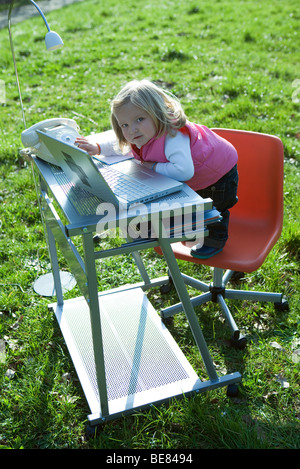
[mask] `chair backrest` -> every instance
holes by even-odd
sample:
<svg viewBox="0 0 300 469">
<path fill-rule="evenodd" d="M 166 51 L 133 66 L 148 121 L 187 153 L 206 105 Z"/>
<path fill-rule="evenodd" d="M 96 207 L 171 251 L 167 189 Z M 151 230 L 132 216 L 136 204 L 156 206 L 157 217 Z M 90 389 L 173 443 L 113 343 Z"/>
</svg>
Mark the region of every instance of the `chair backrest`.
<svg viewBox="0 0 300 469">
<path fill-rule="evenodd" d="M 230 209 L 229 238 L 222 252 L 208 259 L 199 259 L 190 255 L 190 246 L 180 242 L 171 245 L 176 258 L 187 261 L 219 268 L 245 272 L 252 272 L 260 267 L 280 236 L 282 228 L 283 216 L 283 146 L 281 140 L 277 137 L 248 131 L 224 129 L 211 129 L 234 145 L 239 155 L 238 161 L 239 181 L 238 193 L 239 201 L 234 207 Z M 157 252 L 162 253 L 160 248 L 155 248 Z"/>
<path fill-rule="evenodd" d="M 243 219 L 252 220 L 256 223 L 262 222 L 262 228 L 267 225 L 269 229 L 273 229 L 276 237 L 279 237 L 282 228 L 283 212 L 283 146 L 281 140 L 275 136 L 253 132 L 240 130 L 220 129 L 213 129 L 216 133 L 232 143 L 238 153 L 238 163 L 239 181 L 238 194 L 239 202 L 230 210 L 232 219 L 236 218 Z"/>
</svg>

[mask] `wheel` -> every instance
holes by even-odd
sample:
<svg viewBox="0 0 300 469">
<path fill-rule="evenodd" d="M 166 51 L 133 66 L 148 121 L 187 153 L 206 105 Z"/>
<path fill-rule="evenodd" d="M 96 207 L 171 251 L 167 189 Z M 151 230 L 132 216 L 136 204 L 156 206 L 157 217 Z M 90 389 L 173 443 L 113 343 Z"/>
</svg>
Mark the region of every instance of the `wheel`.
<svg viewBox="0 0 300 469">
<path fill-rule="evenodd" d="M 173 281 L 171 277 L 169 277 L 168 283 L 161 286 L 160 289 L 161 294 L 166 294 L 170 292 L 173 286 Z"/>
<path fill-rule="evenodd" d="M 235 335 L 234 334 L 231 338 L 230 342 L 231 346 L 237 349 L 241 350 L 245 349 L 245 348 L 247 344 L 247 338 L 244 336 L 235 337 Z"/>
<path fill-rule="evenodd" d="M 238 395 L 238 385 L 236 384 L 230 384 L 232 385 L 228 385 L 226 394 L 227 394 L 228 397 L 237 397 Z"/>
<path fill-rule="evenodd" d="M 286 298 L 282 298 L 282 300 L 283 301 L 274 303 L 275 310 L 284 312 L 285 311 L 289 311 L 289 306 L 288 302 Z"/>
<path fill-rule="evenodd" d="M 240 280 L 244 278 L 244 272 L 236 271 L 235 270 L 231 277 L 231 280 L 235 282 L 239 282 Z"/>
<path fill-rule="evenodd" d="M 171 291 L 172 285 L 169 284 L 171 283 L 169 283 L 162 285 L 160 288 L 160 293 L 162 294 L 166 294 L 170 292 Z"/>
<path fill-rule="evenodd" d="M 172 316 L 170 317 L 162 318 L 162 321 L 166 327 L 170 327 L 172 326 L 174 322 L 174 318 Z"/>
<path fill-rule="evenodd" d="M 101 241 L 101 236 L 96 234 L 96 235 L 93 236 L 93 243 L 95 244 L 99 244 Z"/>
</svg>

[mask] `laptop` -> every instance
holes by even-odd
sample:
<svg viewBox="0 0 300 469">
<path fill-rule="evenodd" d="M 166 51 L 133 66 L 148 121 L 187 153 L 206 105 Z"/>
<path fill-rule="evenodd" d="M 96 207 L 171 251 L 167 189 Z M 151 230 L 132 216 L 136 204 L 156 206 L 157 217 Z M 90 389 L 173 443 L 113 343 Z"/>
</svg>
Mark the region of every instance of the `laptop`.
<svg viewBox="0 0 300 469">
<path fill-rule="evenodd" d="M 38 130 L 36 130 L 42 143 L 46 146 L 57 163 L 63 170 L 69 179 L 77 186 L 95 195 L 100 199 L 115 205 L 123 205 L 127 206 L 140 203 L 146 203 L 169 195 L 182 189 L 184 185 L 183 183 L 159 174 L 138 164 L 132 160 L 128 160 L 111 166 L 104 163 L 91 156 L 86 152 L 73 145 L 61 141 Z"/>
</svg>

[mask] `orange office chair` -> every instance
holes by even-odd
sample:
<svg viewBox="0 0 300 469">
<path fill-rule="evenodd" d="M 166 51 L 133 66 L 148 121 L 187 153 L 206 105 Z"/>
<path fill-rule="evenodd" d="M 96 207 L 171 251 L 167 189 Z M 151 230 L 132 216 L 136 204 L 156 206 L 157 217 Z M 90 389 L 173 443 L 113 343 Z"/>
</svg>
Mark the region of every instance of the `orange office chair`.
<svg viewBox="0 0 300 469">
<path fill-rule="evenodd" d="M 194 306 L 210 301 L 219 303 L 233 333 L 231 340 L 232 345 L 238 348 L 244 348 L 246 344 L 246 338 L 241 335 L 226 304 L 225 299 L 230 299 L 262 301 L 272 301 L 278 309 L 288 309 L 288 304 L 281 294 L 277 293 L 259 292 L 227 289 L 226 285 L 232 276 L 242 272 L 250 273 L 258 269 L 263 263 L 268 254 L 279 238 L 282 230 L 283 214 L 283 146 L 281 141 L 278 137 L 249 131 L 222 129 L 212 129 L 218 134 L 232 143 L 239 154 L 238 167 L 239 177 L 238 202 L 230 211 L 229 238 L 222 252 L 208 259 L 198 259 L 190 256 L 190 248 L 180 242 L 172 244 L 172 248 L 177 259 L 213 267 L 213 282 L 209 285 L 198 280 L 182 274 L 186 284 L 205 292 L 191 300 Z M 182 310 L 180 303 L 162 311 L 161 315 L 164 319 Z M 158 247 L 157 252 L 161 253 Z"/>
</svg>

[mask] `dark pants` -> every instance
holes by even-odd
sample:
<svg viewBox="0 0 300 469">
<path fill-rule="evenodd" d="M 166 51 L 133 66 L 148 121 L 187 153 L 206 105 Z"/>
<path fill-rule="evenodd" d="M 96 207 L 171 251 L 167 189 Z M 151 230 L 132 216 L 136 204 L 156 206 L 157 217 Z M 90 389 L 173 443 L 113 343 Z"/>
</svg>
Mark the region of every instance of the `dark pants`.
<svg viewBox="0 0 300 469">
<path fill-rule="evenodd" d="M 230 214 L 229 209 L 237 203 L 238 199 L 237 195 L 238 177 L 237 164 L 231 170 L 215 183 L 207 188 L 196 191 L 202 198 L 212 198 L 214 206 L 220 213 L 223 218 L 220 222 L 215 223 L 208 226 L 209 231 L 209 235 L 204 238 L 204 245 L 216 248 L 223 248 L 225 245 L 228 238 L 228 232 L 229 218 Z"/>
<path fill-rule="evenodd" d="M 213 201 L 213 205 L 220 213 L 223 219 L 217 223 L 213 223 L 208 226 L 209 235 L 204 238 L 204 245 L 216 248 L 223 248 L 225 245 L 228 238 L 228 234 L 229 216 L 230 216 L 229 209 L 235 205 L 238 200 L 237 195 L 238 179 L 237 164 L 232 169 L 215 183 L 207 188 L 196 191 L 202 198 L 211 198 Z M 142 226 L 139 222 L 136 227 L 136 233 L 140 232 L 139 236 L 143 238 L 150 238 L 151 228 L 151 221 L 145 222 L 146 224 L 143 229 L 141 232 Z M 170 220 L 170 226 L 173 227 L 173 218 L 171 215 Z M 171 234 L 170 237 L 175 236 Z"/>
</svg>

